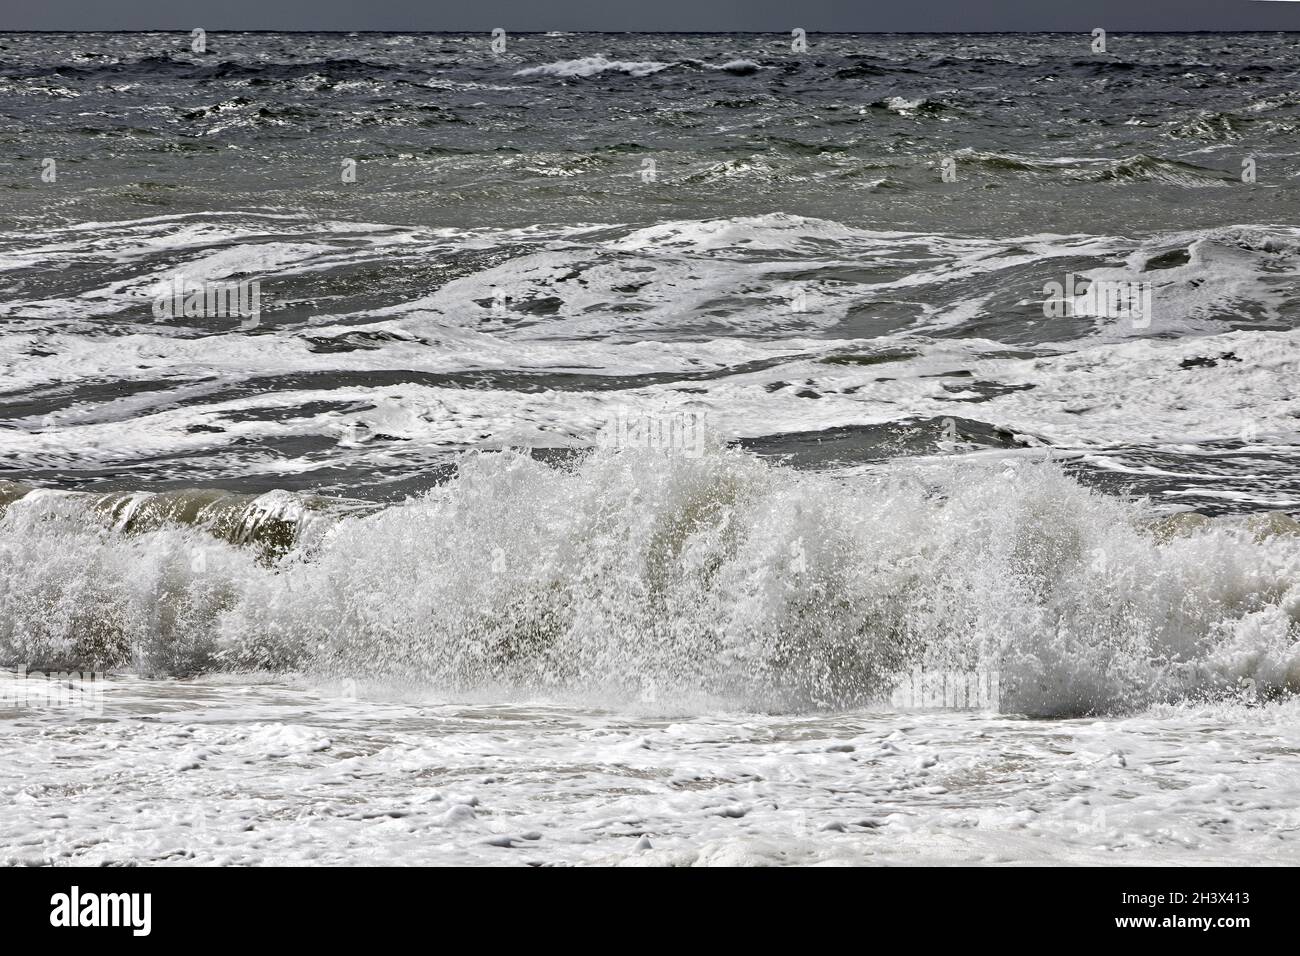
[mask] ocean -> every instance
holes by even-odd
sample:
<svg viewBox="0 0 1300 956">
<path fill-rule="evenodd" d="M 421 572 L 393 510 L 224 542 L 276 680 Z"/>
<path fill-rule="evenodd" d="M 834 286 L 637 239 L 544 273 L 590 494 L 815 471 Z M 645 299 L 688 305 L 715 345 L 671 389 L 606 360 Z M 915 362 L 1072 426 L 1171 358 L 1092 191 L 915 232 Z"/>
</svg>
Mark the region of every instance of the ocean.
<svg viewBox="0 0 1300 956">
<path fill-rule="evenodd" d="M 1297 862 L 1300 819 L 1300 455 L 1300 60 L 1291 34 L 831 35 L 732 34 L 0 33 L 0 666 L 0 792 L 18 808 L 0 818 L 0 862 L 796 863 Z"/>
</svg>

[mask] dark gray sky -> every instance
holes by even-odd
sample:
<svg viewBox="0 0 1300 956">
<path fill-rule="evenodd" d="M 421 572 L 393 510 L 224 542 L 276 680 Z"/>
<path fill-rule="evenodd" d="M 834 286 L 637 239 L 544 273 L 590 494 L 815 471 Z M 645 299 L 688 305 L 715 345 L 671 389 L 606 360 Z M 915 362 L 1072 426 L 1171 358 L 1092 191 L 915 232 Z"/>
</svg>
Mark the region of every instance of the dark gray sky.
<svg viewBox="0 0 1300 956">
<path fill-rule="evenodd" d="M 485 31 L 500 25 L 509 31 L 580 30 L 785 31 L 797 26 L 813 31 L 875 31 L 1088 30 L 1099 25 L 1109 31 L 1162 30 L 1300 30 L 1300 3 L 1286 0 L 958 0 L 92 0 L 4 0 L 0 5 L 0 30 L 35 29 L 68 30 L 142 29 L 397 30 Z"/>
</svg>

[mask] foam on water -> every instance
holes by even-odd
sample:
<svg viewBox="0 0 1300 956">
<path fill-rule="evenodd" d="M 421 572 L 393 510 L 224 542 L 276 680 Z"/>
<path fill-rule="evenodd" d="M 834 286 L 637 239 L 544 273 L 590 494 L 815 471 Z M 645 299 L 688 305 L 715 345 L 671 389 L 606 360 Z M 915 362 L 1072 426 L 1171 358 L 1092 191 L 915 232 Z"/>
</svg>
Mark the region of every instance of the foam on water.
<svg viewBox="0 0 1300 956">
<path fill-rule="evenodd" d="M 571 223 L 467 229 L 324 220 L 266 209 L 97 222 L 0 236 L 0 264 L 13 280 L 0 371 L 6 383 L 0 464 L 16 479 L 73 488 L 114 475 L 129 489 L 159 480 L 191 487 L 219 482 L 249 493 L 285 486 L 353 496 L 393 481 L 411 482 L 468 446 L 582 447 L 619 407 L 704 415 L 725 438 L 749 440 L 851 427 L 908 429 L 932 420 L 967 420 L 981 433 L 1006 432 L 1023 444 L 1092 455 L 1092 466 L 1113 476 L 1148 474 L 1141 490 L 1210 512 L 1300 504 L 1287 454 L 1298 442 L 1293 381 L 1300 361 L 1295 324 L 1297 229 L 1269 223 L 1162 232 L 1140 238 L 1087 234 L 968 235 L 886 230 L 786 212 L 620 224 Z M 150 304 L 161 283 L 181 274 L 189 281 L 259 277 L 264 313 L 254 329 L 223 319 L 158 321 Z M 1143 283 L 1152 290 L 1153 313 L 1144 323 L 1089 314 L 1044 316 L 1044 281 Z M 1172 472 L 1198 471 L 1202 479 L 1160 482 L 1148 468 L 1153 454 Z M 548 152 L 519 160 L 565 167 L 589 158 Z M 908 455 L 935 451 L 908 442 Z M 1267 455 L 1260 469 L 1244 459 Z"/>
<path fill-rule="evenodd" d="M 1300 689 L 1300 539 L 1286 523 L 1262 528 L 1215 521 L 1176 535 L 1158 534 L 1145 507 L 1088 491 L 1048 464 L 967 464 L 847 482 L 767 464 L 743 452 L 714 450 L 697 457 L 625 450 L 600 451 L 560 469 L 511 453 L 466 455 L 454 480 L 416 501 L 334 521 L 278 559 L 185 524 L 114 528 L 73 495 L 30 494 L 7 506 L 0 527 L 0 660 L 37 666 L 135 666 L 158 674 L 248 668 L 291 669 L 464 693 L 502 687 L 617 704 L 653 697 L 683 706 L 797 710 L 853 707 L 887 695 L 896 674 L 912 666 L 1000 672 L 1002 709 L 1048 715 L 1124 711 L 1162 700 L 1237 693 L 1245 680 L 1261 695 Z"/>
<path fill-rule="evenodd" d="M 622 73 L 633 76 L 646 76 L 668 68 L 671 64 L 654 61 L 631 61 L 611 60 L 602 54 L 578 59 L 545 64 L 520 70 L 514 74 L 520 76 L 588 77 L 607 72 Z"/>
</svg>

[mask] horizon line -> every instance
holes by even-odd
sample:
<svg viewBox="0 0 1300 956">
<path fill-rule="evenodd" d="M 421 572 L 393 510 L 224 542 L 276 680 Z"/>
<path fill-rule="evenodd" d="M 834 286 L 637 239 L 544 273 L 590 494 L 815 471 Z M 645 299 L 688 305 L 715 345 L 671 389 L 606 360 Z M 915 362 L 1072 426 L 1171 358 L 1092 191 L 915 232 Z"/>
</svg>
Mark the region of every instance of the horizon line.
<svg viewBox="0 0 1300 956">
<path fill-rule="evenodd" d="M 208 33 L 258 34 L 306 33 L 349 35 L 376 34 L 457 36 L 490 33 L 493 28 L 467 30 L 261 28 L 191 27 L 159 27 L 124 29 L 67 28 L 59 29 L 7 29 L 0 26 L 0 35 L 33 34 L 112 34 L 189 33 L 195 29 L 203 29 Z M 1082 27 L 1074 30 L 875 30 L 831 30 L 804 28 L 808 34 L 849 36 L 966 35 L 1073 35 L 1094 29 Z M 507 33 L 515 35 L 604 35 L 615 36 L 638 35 L 712 35 L 735 36 L 788 35 L 789 29 L 757 30 L 512 30 L 506 27 Z M 1107 29 L 1107 34 L 1177 35 L 1222 34 L 1300 34 L 1300 26 L 1292 29 L 1197 29 L 1182 30 Z"/>
</svg>

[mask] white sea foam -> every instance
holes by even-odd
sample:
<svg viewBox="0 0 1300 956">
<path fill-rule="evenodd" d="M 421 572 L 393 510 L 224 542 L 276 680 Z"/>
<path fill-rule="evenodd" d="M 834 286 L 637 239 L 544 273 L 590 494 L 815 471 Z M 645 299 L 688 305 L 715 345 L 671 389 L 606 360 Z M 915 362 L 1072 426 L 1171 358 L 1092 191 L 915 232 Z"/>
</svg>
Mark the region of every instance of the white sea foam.
<svg viewBox="0 0 1300 956">
<path fill-rule="evenodd" d="M 986 340 L 931 340 L 904 336 L 889 343 L 812 339 L 743 344 L 734 339 L 695 343 L 534 345 L 530 354 L 543 368 L 624 375 L 644 371 L 736 370 L 680 388 L 674 381 L 619 390 L 616 402 L 648 413 L 703 415 L 720 436 L 729 439 L 952 417 L 972 417 L 1020 436 L 1032 446 L 1091 451 L 1126 445 L 1171 448 L 1238 440 L 1247 426 L 1261 451 L 1275 445 L 1280 454 L 1300 443 L 1300 404 L 1290 383 L 1300 374 L 1298 332 L 1237 332 L 1205 339 L 1133 340 L 1033 358 L 1007 357 L 1002 346 Z M 135 356 L 140 380 L 164 384 L 172 366 L 183 359 L 211 368 L 221 381 L 161 388 L 96 406 L 18 420 L 0 445 L 12 468 L 120 463 L 182 452 L 203 452 L 215 476 L 223 466 L 246 476 L 260 466 L 241 446 L 256 440 L 385 435 L 410 445 L 409 456 L 479 445 L 590 447 L 616 399 L 598 388 L 550 389 L 523 397 L 513 389 L 408 383 L 379 386 L 343 384 L 313 389 L 287 388 L 230 399 L 213 394 L 224 383 L 294 367 L 317 371 L 407 368 L 432 372 L 500 368 L 501 341 L 469 335 L 433 355 L 421 343 L 394 341 L 372 352 L 315 355 L 293 340 L 234 337 L 218 364 L 203 340 L 177 341 L 141 336 L 119 338 L 97 349 L 84 342 L 58 364 L 103 362 L 108 355 Z M 15 377 L 49 374 L 39 363 L 16 364 Z M 357 452 L 383 459 L 394 449 L 382 444 Z M 996 384 L 992 394 L 981 394 L 980 382 Z M 1214 364 L 1185 367 L 1208 356 Z M 747 362 L 772 363 L 770 367 L 745 368 Z"/>
<path fill-rule="evenodd" d="M 536 76 L 540 75 L 566 77 L 587 77 L 607 72 L 623 73 L 633 76 L 646 76 L 668 68 L 672 64 L 658 61 L 629 61 L 611 60 L 601 54 L 572 60 L 561 61 L 523 69 L 516 72 L 515 76 Z"/>
<path fill-rule="evenodd" d="M 620 73 L 637 77 L 648 76 L 679 65 L 685 64 L 740 76 L 749 75 L 764 69 L 763 65 L 752 59 L 738 58 L 716 64 L 693 60 L 685 61 L 634 61 L 612 60 L 603 55 L 595 55 L 576 59 L 549 63 L 516 71 L 515 76 L 588 77 L 609 72 Z"/>
<path fill-rule="evenodd" d="M 884 105 L 891 111 L 903 116 L 914 116 L 916 111 L 927 104 L 927 99 L 923 97 L 910 99 L 900 96 L 891 96 L 884 101 Z"/>
<path fill-rule="evenodd" d="M 0 438 L 0 458 L 19 476 L 34 468 L 108 466 L 184 453 L 191 480 L 300 472 L 330 465 L 382 467 L 406 460 L 414 469 L 459 448 L 478 445 L 584 446 L 608 413 L 610 377 L 654 374 L 663 380 L 620 390 L 619 401 L 634 407 L 703 414 L 728 439 L 962 416 L 1017 434 L 1030 445 L 1103 452 L 1122 445 L 1176 449 L 1249 435 L 1282 454 L 1297 444 L 1300 418 L 1290 383 L 1300 371 L 1300 345 L 1285 327 L 1298 244 L 1295 228 L 1259 224 L 1130 240 L 1119 237 L 1042 235 L 995 239 L 865 230 L 825 220 L 779 214 L 651 225 L 462 230 L 312 222 L 290 215 L 242 213 L 89 224 L 18 238 L 8 246 L 11 266 L 47 259 L 129 270 L 133 278 L 5 305 L 11 317 L 0 372 L 10 388 L 34 396 L 116 381 L 134 391 L 16 417 Z M 330 272 L 395 261 L 433 263 L 506 247 L 511 254 L 457 273 L 431 293 L 358 312 L 317 313 L 304 325 L 214 335 L 183 322 L 146 324 L 127 331 L 97 318 L 142 306 L 161 277 L 258 274 L 273 305 L 277 281 L 327 282 Z M 1086 280 L 1141 281 L 1155 289 L 1152 327 L 1081 317 L 1068 329 L 1042 323 L 1040 302 L 1006 290 L 1056 260 Z M 562 387 L 520 394 L 510 382 L 358 384 L 333 375 L 504 373 L 571 376 Z M 1234 500 L 1289 507 L 1286 489 L 1205 488 Z M 260 450 L 265 443 L 324 438 L 329 444 L 297 459 Z M 854 336 L 856 312 L 877 304 L 892 310 L 869 337 Z M 311 374 L 312 380 L 239 395 L 227 390 L 261 378 Z M 1030 354 L 1010 354 L 996 336 L 1037 337 Z M 1008 308 L 1028 311 L 1025 320 L 1001 318 Z M 508 292 L 504 309 L 493 306 L 498 289 Z M 586 386 L 576 375 L 605 377 Z M 1227 332 L 1238 321 L 1258 328 Z"/>
<path fill-rule="evenodd" d="M 0 458 L 19 477 L 38 468 L 103 467 L 182 454 L 187 481 L 299 474 L 319 468 L 422 469 L 460 448 L 487 445 L 581 446 L 608 415 L 613 377 L 655 375 L 660 381 L 627 384 L 618 400 L 634 408 L 703 415 L 728 439 L 963 417 L 1003 429 L 1027 444 L 1102 454 L 1091 460 L 1119 475 L 1129 464 L 1105 465 L 1123 445 L 1175 452 L 1248 436 L 1258 449 L 1283 456 L 1300 442 L 1300 415 L 1289 383 L 1300 371 L 1300 344 L 1288 329 L 1298 230 L 1276 225 L 1241 226 L 1147 237 L 1037 235 L 995 239 L 870 230 L 787 214 L 664 222 L 641 228 L 593 225 L 466 230 L 313 222 L 282 214 L 241 213 L 69 226 L 9 243 L 10 264 L 71 261 L 95 278 L 130 269 L 130 279 L 92 279 L 79 291 L 6 302 L 10 317 L 0 371 L 10 388 L 38 398 L 80 388 L 102 396 L 105 381 L 129 387 L 127 394 L 41 406 L 0 435 Z M 501 249 L 421 295 L 361 311 L 318 312 L 299 325 L 266 325 L 255 335 L 152 321 L 147 298 L 167 276 L 259 275 L 273 316 L 281 282 L 307 289 L 336 272 L 395 262 L 440 263 Z M 1082 316 L 1051 324 L 1042 318 L 1043 266 L 1060 260 L 1058 278 L 1147 283 L 1155 294 L 1151 326 Z M 1181 482 L 1159 493 L 1181 507 L 1188 493 L 1242 506 L 1295 507 L 1294 492 L 1261 479 L 1219 487 Z M 471 388 L 393 375 L 459 375 L 489 372 Z M 100 317 L 145 310 L 147 324 L 125 329 Z M 521 397 L 516 380 L 492 381 L 517 370 L 542 387 Z M 306 377 L 251 392 L 250 383 L 288 375 Z M 1037 342 L 1028 352 L 1010 353 L 999 337 Z M 285 440 L 310 450 L 299 457 L 275 452 Z M 374 372 L 394 384 L 358 384 L 356 376 Z M 877 306 L 887 311 L 868 324 L 856 317 Z"/>
<path fill-rule="evenodd" d="M 105 718 L 70 720 L 66 712 L 25 708 L 0 719 L 0 779 L 11 804 L 0 818 L 0 863 L 11 865 L 413 864 L 564 865 L 998 864 L 1295 865 L 1296 849 L 1285 837 L 1298 823 L 1299 702 L 1165 706 L 1117 719 L 1038 720 L 946 711 L 866 712 L 817 716 L 726 713 L 690 715 L 647 701 L 630 713 L 528 700 L 450 702 L 432 693 L 396 692 L 376 682 L 293 680 L 258 674 L 179 681 L 114 677 L 104 683 Z"/>
</svg>

